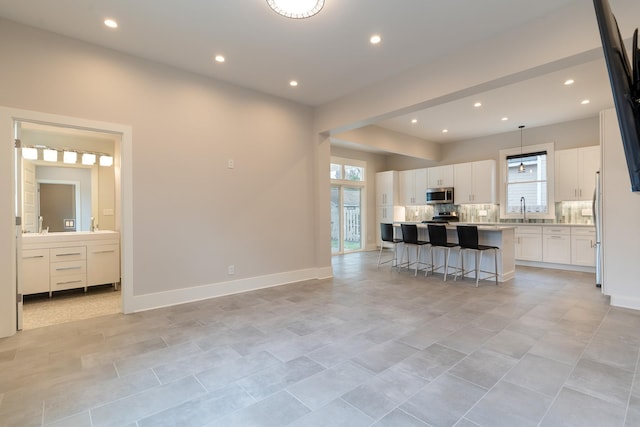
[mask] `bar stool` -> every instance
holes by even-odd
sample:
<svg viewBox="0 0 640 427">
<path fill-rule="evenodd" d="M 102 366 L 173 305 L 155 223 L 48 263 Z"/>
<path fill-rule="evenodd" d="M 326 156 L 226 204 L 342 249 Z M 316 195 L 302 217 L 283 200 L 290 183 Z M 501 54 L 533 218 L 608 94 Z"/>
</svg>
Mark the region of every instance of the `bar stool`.
<svg viewBox="0 0 640 427">
<path fill-rule="evenodd" d="M 496 286 L 498 283 L 498 251 L 500 248 L 496 246 L 484 245 L 478 244 L 478 230 L 477 226 L 465 226 L 457 225 L 458 241 L 460 248 L 460 254 L 458 263 L 458 267 L 454 280 L 456 280 L 458 275 L 458 271 L 461 272 L 462 278 L 471 271 L 465 273 L 464 266 L 463 255 L 465 251 L 473 251 L 475 254 L 475 269 L 476 287 L 478 287 L 479 281 L 479 273 L 488 273 L 485 279 L 495 277 Z M 495 268 L 494 272 L 486 271 L 480 269 L 481 265 L 483 251 L 494 250 L 494 260 Z"/>
<path fill-rule="evenodd" d="M 402 240 L 405 246 L 401 260 L 401 264 L 404 257 L 404 254 L 410 246 L 416 246 L 416 259 L 415 276 L 417 276 L 417 272 L 419 267 L 420 261 L 421 247 L 430 243 L 427 241 L 423 241 L 418 239 L 418 234 L 417 225 L 413 224 L 401 224 L 402 236 Z M 409 270 L 410 264 L 410 259 L 408 254 L 407 256 L 407 267 Z"/>
<path fill-rule="evenodd" d="M 458 247 L 458 244 L 447 242 L 447 233 L 445 225 L 428 224 L 429 239 L 431 247 L 431 269 L 432 275 L 436 269 L 444 268 L 444 281 L 446 281 L 449 268 L 450 249 Z M 444 264 L 436 267 L 434 265 L 433 253 L 434 249 L 443 249 L 445 260 Z M 425 272 L 426 277 L 427 272 Z"/>
<path fill-rule="evenodd" d="M 377 269 L 381 263 L 381 257 L 385 242 L 392 244 L 393 248 L 393 259 L 382 262 L 382 264 L 389 262 L 392 262 L 392 267 L 397 266 L 397 244 L 403 242 L 403 240 L 399 238 L 395 238 L 394 235 L 393 224 L 387 223 L 381 223 L 381 238 L 382 242 L 380 250 L 378 262 Z"/>
</svg>

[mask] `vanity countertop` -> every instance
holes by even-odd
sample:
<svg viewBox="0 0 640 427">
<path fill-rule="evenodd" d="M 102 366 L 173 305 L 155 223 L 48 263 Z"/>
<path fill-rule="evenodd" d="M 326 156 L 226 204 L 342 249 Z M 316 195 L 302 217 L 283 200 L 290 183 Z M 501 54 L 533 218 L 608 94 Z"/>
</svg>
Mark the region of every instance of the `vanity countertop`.
<svg viewBox="0 0 640 427">
<path fill-rule="evenodd" d="M 89 231 L 71 232 L 36 233 L 28 233 L 22 234 L 22 238 L 23 244 L 52 243 L 84 242 L 89 241 L 96 241 L 114 239 L 119 239 L 120 233 L 116 231 L 104 230 L 90 232 Z"/>
</svg>

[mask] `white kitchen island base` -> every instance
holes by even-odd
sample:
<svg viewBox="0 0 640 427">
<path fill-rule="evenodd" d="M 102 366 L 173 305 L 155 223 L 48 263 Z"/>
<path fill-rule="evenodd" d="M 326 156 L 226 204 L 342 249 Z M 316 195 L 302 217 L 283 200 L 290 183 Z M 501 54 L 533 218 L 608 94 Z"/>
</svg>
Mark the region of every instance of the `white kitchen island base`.
<svg viewBox="0 0 640 427">
<path fill-rule="evenodd" d="M 488 225 L 486 226 L 478 226 L 479 244 L 495 246 L 499 247 L 498 256 L 498 282 L 505 282 L 515 277 L 515 226 Z M 450 254 L 448 280 L 452 280 L 459 260 L 459 249 L 452 248 Z M 482 258 L 480 270 L 494 272 L 494 257 L 492 253 L 486 253 Z M 465 270 L 467 271 L 467 278 L 473 277 L 473 272 L 468 272 L 469 269 L 475 268 L 475 255 L 467 253 L 464 259 Z M 448 242 L 457 243 L 458 239 L 456 225 L 446 224 Z M 427 224 L 418 223 L 419 239 L 429 241 Z M 431 250 L 422 250 L 420 264 L 431 263 Z M 434 251 L 434 265 L 444 265 L 444 255 L 439 251 Z M 395 236 L 401 239 L 401 223 L 394 223 Z M 407 251 L 410 263 L 415 263 L 415 251 Z M 492 274 L 480 272 L 480 280 L 487 278 L 495 280 Z M 405 251 L 402 242 L 398 247 L 398 254 L 402 255 Z"/>
</svg>

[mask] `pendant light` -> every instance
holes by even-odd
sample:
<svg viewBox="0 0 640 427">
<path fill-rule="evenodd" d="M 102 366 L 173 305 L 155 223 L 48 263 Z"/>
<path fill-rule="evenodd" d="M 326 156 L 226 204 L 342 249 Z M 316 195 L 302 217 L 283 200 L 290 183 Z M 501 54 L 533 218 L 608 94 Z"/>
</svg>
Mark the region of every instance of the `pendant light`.
<svg viewBox="0 0 640 427">
<path fill-rule="evenodd" d="M 525 126 L 524 125 L 520 125 L 519 127 L 520 131 L 520 139 L 521 153 L 521 157 L 523 153 L 523 130 Z M 522 161 L 522 156 L 521 158 L 521 162 L 518 169 L 518 173 L 523 173 L 527 170 L 526 169 Z"/>
</svg>

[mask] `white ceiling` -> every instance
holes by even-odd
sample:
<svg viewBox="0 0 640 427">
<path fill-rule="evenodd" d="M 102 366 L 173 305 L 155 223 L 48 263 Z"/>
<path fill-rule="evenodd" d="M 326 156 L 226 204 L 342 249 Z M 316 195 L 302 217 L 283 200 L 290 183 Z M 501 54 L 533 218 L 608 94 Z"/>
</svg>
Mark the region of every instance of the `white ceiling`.
<svg viewBox="0 0 640 427">
<path fill-rule="evenodd" d="M 377 1 L 367 0 L 326 0 L 324 9 L 312 18 L 301 20 L 283 18 L 270 10 L 265 0 L 55 0 L 0 0 L 0 16 L 15 21 L 218 79 L 311 106 L 320 106 L 418 66 L 427 64 L 470 43 L 492 38 L 567 7 L 592 7 L 588 0 L 450 0 L 446 1 L 418 0 Z M 564 72 L 558 72 L 521 83 L 496 89 L 478 96 L 441 105 L 420 112 L 378 123 L 382 126 L 437 142 L 445 142 L 515 130 L 520 123 L 531 127 L 596 115 L 601 108 L 612 105 L 603 61 L 595 61 Z M 101 23 L 108 17 L 119 21 L 119 28 L 111 31 Z M 367 41 L 374 32 L 382 36 L 382 43 L 374 47 Z M 221 65 L 212 60 L 215 54 L 223 54 L 227 61 Z M 572 87 L 563 87 L 562 82 L 570 76 L 577 81 Z M 293 89 L 287 83 L 292 79 L 298 80 L 299 86 Z M 578 102 L 588 97 L 592 103 L 584 107 Z M 478 100 L 484 104 L 479 110 L 471 105 Z M 409 120 L 415 117 L 420 121 L 413 126 Z M 612 6 L 626 0 L 611 0 Z M 445 135 L 440 132 L 445 127 L 451 131 Z M 506 122 L 499 121 L 505 115 L 511 119 Z"/>
</svg>

